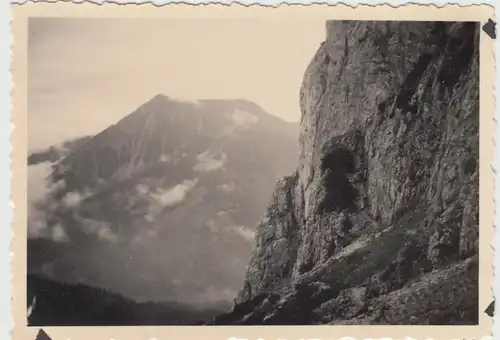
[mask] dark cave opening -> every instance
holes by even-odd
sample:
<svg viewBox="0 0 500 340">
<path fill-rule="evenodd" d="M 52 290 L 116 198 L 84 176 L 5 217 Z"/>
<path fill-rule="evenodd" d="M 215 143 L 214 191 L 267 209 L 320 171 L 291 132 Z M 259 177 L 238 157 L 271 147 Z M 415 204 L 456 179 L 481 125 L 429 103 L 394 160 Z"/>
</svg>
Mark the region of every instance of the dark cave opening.
<svg viewBox="0 0 500 340">
<path fill-rule="evenodd" d="M 359 195 L 359 191 L 351 184 L 347 176 L 349 174 L 356 173 L 356 164 L 354 155 L 351 151 L 344 147 L 336 147 L 327 153 L 322 162 L 321 167 L 324 176 L 324 180 L 326 191 L 326 196 L 322 201 L 320 205 L 320 210 L 327 212 L 349 210 L 351 211 L 357 208 L 355 202 Z"/>
</svg>

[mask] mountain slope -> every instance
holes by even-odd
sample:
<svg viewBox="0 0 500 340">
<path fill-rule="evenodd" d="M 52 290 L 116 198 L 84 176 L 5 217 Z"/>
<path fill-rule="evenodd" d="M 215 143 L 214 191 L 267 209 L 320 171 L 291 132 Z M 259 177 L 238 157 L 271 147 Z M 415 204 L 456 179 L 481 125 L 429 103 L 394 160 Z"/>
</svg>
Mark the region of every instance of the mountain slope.
<svg viewBox="0 0 500 340">
<path fill-rule="evenodd" d="M 203 310 L 194 308 L 174 302 L 147 302 L 139 303 L 119 295 L 104 290 L 81 284 L 75 285 L 52 281 L 28 274 L 28 302 L 35 301 L 29 319 L 29 326 L 93 326 L 140 325 L 193 325 L 216 314 L 227 307 L 214 305 L 212 309 L 207 308 Z"/>
<path fill-rule="evenodd" d="M 476 324 L 478 319 L 479 103 L 479 31 L 477 23 L 332 21 L 327 23 L 327 39 L 320 47 L 305 73 L 301 89 L 300 161 L 296 172 L 278 183 L 267 213 L 258 228 L 255 248 L 247 271 L 245 284 L 238 297 L 239 303 L 231 312 L 218 316 L 210 324 Z"/>
<path fill-rule="evenodd" d="M 64 281 L 89 283 L 141 300 L 174 299 L 188 303 L 203 304 L 219 300 L 232 300 L 244 273 L 245 264 L 253 247 L 254 229 L 278 178 L 292 170 L 298 154 L 296 139 L 298 129 L 296 124 L 287 123 L 267 113 L 258 106 L 245 100 L 205 100 L 197 102 L 180 102 L 159 94 L 114 125 L 81 143 L 64 157 L 52 165 L 49 177 L 50 193 L 34 209 L 37 213 L 31 213 L 30 225 L 42 225 L 29 241 L 28 256 L 29 271 Z"/>
</svg>

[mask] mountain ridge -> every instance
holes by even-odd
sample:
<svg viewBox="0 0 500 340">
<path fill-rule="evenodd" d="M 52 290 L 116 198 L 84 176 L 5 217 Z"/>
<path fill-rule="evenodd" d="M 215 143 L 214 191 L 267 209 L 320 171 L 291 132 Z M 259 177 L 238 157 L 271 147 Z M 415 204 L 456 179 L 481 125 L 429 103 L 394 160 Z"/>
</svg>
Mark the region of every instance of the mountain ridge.
<svg viewBox="0 0 500 340">
<path fill-rule="evenodd" d="M 203 298 L 200 294 L 232 301 L 236 285 L 243 275 L 245 258 L 249 256 L 255 225 L 275 182 L 282 174 L 290 171 L 298 154 L 294 124 L 286 122 L 266 112 L 257 105 L 245 100 L 210 100 L 197 105 L 156 96 L 115 124 L 93 137 L 85 138 L 83 142 L 52 164 L 48 177 L 51 190 L 39 205 L 29 224 L 43 227 L 39 238 L 29 239 L 29 271 L 42 272 L 69 282 L 92 282 L 103 288 L 117 290 L 121 294 L 147 299 L 178 297 L 192 302 Z M 135 277 L 128 273 L 127 265 L 140 271 Z M 223 250 L 235 255 L 232 259 L 223 255 Z M 114 263 L 112 270 L 107 270 L 107 261 Z M 185 269 L 178 266 L 179 261 L 188 263 Z M 205 287 L 199 286 L 204 279 L 209 281 Z M 187 293 L 187 288 L 200 293 Z M 106 259 L 102 264 L 97 258 Z"/>
<path fill-rule="evenodd" d="M 227 303 L 214 304 L 203 309 L 181 304 L 175 301 L 156 301 L 137 302 L 131 299 L 109 291 L 82 284 L 73 284 L 55 281 L 35 275 L 28 274 L 28 307 L 32 306 L 31 313 L 29 317 L 29 326 L 85 326 L 150 325 L 174 324 L 181 325 L 194 325 L 199 323 L 208 316 L 229 308 Z"/>
</svg>

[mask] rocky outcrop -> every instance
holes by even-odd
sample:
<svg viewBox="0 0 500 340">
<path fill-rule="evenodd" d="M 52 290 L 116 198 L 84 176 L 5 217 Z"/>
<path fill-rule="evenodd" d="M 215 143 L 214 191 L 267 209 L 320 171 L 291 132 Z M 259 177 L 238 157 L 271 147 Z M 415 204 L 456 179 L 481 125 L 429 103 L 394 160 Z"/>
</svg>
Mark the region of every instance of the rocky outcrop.
<svg viewBox="0 0 500 340">
<path fill-rule="evenodd" d="M 300 159 L 297 171 L 278 184 L 267 213 L 259 225 L 254 252 L 248 268 L 245 287 L 240 293 L 233 311 L 212 321 L 214 324 L 476 324 L 478 316 L 478 279 L 479 83 L 479 32 L 477 23 L 332 21 L 327 23 L 327 36 L 306 70 L 300 93 L 301 110 Z"/>
</svg>

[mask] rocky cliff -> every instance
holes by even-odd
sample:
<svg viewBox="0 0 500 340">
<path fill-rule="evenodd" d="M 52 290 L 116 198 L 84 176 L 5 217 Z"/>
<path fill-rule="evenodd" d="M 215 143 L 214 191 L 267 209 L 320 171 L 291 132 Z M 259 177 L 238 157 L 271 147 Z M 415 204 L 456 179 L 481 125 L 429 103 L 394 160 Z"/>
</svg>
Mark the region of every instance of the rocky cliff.
<svg viewBox="0 0 500 340">
<path fill-rule="evenodd" d="M 300 92 L 301 119 L 300 158 L 296 172 L 278 183 L 266 215 L 258 227 L 255 247 L 246 275 L 246 281 L 231 312 L 217 317 L 211 324 L 476 324 L 478 316 L 479 102 L 479 27 L 477 23 L 332 21 L 326 23 L 327 39 L 318 49 L 306 71 Z"/>
</svg>

